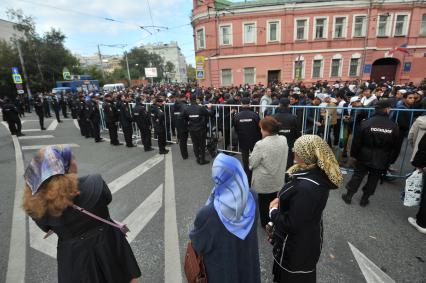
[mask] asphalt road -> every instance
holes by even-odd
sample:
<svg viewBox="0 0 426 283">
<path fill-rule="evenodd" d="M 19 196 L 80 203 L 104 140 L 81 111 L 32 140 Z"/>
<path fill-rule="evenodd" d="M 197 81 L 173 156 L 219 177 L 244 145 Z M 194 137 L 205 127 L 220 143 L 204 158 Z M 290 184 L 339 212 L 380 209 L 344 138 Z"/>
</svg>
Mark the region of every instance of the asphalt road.
<svg viewBox="0 0 426 283">
<path fill-rule="evenodd" d="M 195 163 L 191 146 L 189 160 L 182 160 L 177 146 L 171 146 L 172 151 L 167 158 L 159 158 L 157 151 L 146 153 L 140 148 L 113 147 L 107 142 L 95 144 L 93 139 L 86 139 L 80 136 L 79 132 L 72 120 L 66 120 L 54 129 L 47 131 L 34 131 L 25 132 L 27 136 L 54 136 L 49 138 L 19 139 L 25 166 L 36 151 L 25 147 L 37 145 L 58 144 L 75 144 L 73 151 L 76 156 L 80 176 L 100 172 L 108 184 L 115 183 L 118 189 L 109 208 L 114 219 L 121 220 L 134 218 L 137 223 L 144 223 L 143 227 L 133 226 L 136 233 L 131 245 L 142 271 L 142 282 L 165 282 L 165 273 L 174 274 L 177 283 L 181 275 L 172 268 L 173 262 L 182 264 L 189 233 L 197 211 L 206 202 L 212 187 L 210 176 L 211 165 L 200 166 Z M 407 217 L 415 215 L 416 209 L 403 207 L 400 198 L 400 191 L 404 185 L 402 181 L 398 180 L 380 185 L 368 208 L 361 208 L 358 204 L 361 194 L 356 194 L 352 205 L 348 206 L 340 198 L 343 190 L 332 191 L 324 214 L 325 235 L 322 255 L 317 269 L 318 282 L 374 282 L 365 278 L 349 245 L 350 243 L 386 274 L 396 282 L 418 283 L 426 281 L 426 236 L 415 231 L 407 222 Z M 3 255 L 0 259 L 0 282 L 5 282 L 9 259 L 10 234 L 12 226 L 13 204 L 16 186 L 16 174 L 15 151 L 11 137 L 4 126 L 0 126 L 0 176 L 1 180 L 0 201 L 0 249 Z M 24 229 L 25 233 L 26 259 L 11 259 L 16 263 L 20 263 L 25 271 L 25 282 L 57 282 L 56 260 L 30 241 L 45 244 L 28 228 L 31 220 L 27 220 Z M 258 236 L 259 242 L 262 278 L 262 282 L 272 282 L 271 271 L 272 267 L 271 246 L 267 243 L 263 230 L 259 229 Z M 24 129 L 39 129 L 35 116 L 25 117 Z M 165 220 L 165 211 L 174 212 L 173 206 L 165 206 L 168 201 L 176 205 L 176 221 L 172 218 Z M 172 164 L 173 178 L 167 181 L 166 170 L 168 162 Z M 178 239 L 170 233 L 165 234 L 165 224 L 172 233 L 176 229 Z M 53 120 L 48 119 L 45 123 L 48 127 Z M 174 198 L 169 195 L 173 188 L 174 184 Z M 178 254 L 170 248 L 178 248 Z M 165 264 L 166 257 L 172 259 Z M 142 168 L 137 173 L 134 168 Z M 346 181 L 350 175 L 345 175 Z M 178 247 L 172 245 L 178 242 Z"/>
</svg>

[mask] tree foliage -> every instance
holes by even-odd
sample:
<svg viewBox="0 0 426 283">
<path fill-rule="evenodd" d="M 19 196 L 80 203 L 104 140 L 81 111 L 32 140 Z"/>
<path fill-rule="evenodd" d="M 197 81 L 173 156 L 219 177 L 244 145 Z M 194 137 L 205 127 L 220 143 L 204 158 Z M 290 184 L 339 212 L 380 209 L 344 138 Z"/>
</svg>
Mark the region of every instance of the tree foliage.
<svg viewBox="0 0 426 283">
<path fill-rule="evenodd" d="M 16 93 L 12 80 L 11 71 L 11 67 L 19 67 L 22 76 L 23 73 L 19 59 L 17 47 L 19 45 L 21 49 L 26 69 L 31 90 L 34 92 L 51 90 L 55 85 L 55 81 L 63 79 L 62 74 L 63 67 L 67 67 L 73 74 L 79 71 L 79 64 L 78 59 L 73 56 L 70 51 L 65 48 L 64 43 L 66 36 L 59 30 L 53 28 L 49 31 L 40 36 L 36 31 L 36 26 L 34 20 L 31 16 L 25 16 L 21 10 L 8 9 L 7 14 L 9 19 L 15 23 L 14 27 L 18 35 L 13 38 L 11 43 L 0 43 L 0 63 L 1 67 L 0 88 L 0 92 Z"/>
<path fill-rule="evenodd" d="M 196 81 L 196 71 L 194 67 L 190 64 L 188 65 L 187 66 L 187 75 L 188 81 L 192 82 L 195 81 Z"/>
</svg>

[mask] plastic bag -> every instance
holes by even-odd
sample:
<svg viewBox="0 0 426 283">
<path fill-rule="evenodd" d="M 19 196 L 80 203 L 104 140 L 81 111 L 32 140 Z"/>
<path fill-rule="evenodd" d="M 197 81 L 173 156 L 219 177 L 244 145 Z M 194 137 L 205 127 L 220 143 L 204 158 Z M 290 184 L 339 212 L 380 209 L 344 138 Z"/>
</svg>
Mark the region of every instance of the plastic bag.
<svg viewBox="0 0 426 283">
<path fill-rule="evenodd" d="M 420 204 L 422 190 L 423 188 L 423 171 L 415 170 L 406 180 L 405 191 L 404 202 L 404 206 L 410 207 L 412 206 L 416 206 Z"/>
</svg>

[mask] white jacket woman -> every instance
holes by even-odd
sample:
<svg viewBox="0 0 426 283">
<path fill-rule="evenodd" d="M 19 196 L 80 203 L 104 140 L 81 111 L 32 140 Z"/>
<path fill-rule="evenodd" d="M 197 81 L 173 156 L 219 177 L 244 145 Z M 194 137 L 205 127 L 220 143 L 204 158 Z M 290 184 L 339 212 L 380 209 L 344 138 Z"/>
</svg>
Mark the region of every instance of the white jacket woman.
<svg viewBox="0 0 426 283">
<path fill-rule="evenodd" d="M 413 149 L 413 153 L 411 158 L 411 162 L 413 159 L 418 149 L 418 145 L 423 136 L 426 132 L 426 115 L 417 118 L 413 124 L 409 132 L 408 137 L 408 141 L 410 145 L 411 145 Z"/>
</svg>

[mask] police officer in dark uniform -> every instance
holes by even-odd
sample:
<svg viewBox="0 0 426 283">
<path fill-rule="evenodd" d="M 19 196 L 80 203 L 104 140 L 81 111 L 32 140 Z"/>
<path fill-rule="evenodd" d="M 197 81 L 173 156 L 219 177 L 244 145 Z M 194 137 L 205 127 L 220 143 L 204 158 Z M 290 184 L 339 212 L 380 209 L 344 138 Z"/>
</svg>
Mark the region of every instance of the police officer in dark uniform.
<svg viewBox="0 0 426 283">
<path fill-rule="evenodd" d="M 169 151 L 165 148 L 166 146 L 166 129 L 164 109 L 164 102 L 162 98 L 158 97 L 159 98 L 156 98 L 150 110 L 150 114 L 153 127 L 158 139 L 159 153 L 162 154 L 167 154 Z"/>
<path fill-rule="evenodd" d="M 6 97 L 3 102 L 4 102 L 3 107 L 2 105 L 3 116 L 3 120 L 7 122 L 9 127 L 9 129 L 12 135 L 23 136 L 25 135 L 21 133 L 21 131 L 22 125 L 19 117 L 19 113 L 16 107 L 13 103 L 10 102 L 9 98 Z"/>
<path fill-rule="evenodd" d="M 180 149 L 181 155 L 183 159 L 187 159 L 188 157 L 187 143 L 188 137 L 188 124 L 186 120 L 181 115 L 186 107 L 188 107 L 185 94 L 181 93 L 183 94 L 180 94 L 176 101 L 174 105 L 174 116 L 175 124 L 177 132 L 177 137 Z"/>
<path fill-rule="evenodd" d="M 131 112 L 131 110 L 129 102 L 131 102 L 131 98 L 129 94 L 125 94 L 124 97 L 124 102 L 120 103 L 120 109 L 119 113 L 120 117 L 120 121 L 122 128 L 127 148 L 128 147 L 135 147 L 132 140 L 133 132 L 132 124 L 133 120 Z"/>
<path fill-rule="evenodd" d="M 53 95 L 52 100 L 52 106 L 55 113 L 56 118 L 58 123 L 62 123 L 62 121 L 60 119 L 60 103 L 56 95 Z"/>
<path fill-rule="evenodd" d="M 251 179 L 252 173 L 249 167 L 249 154 L 253 149 L 257 141 L 259 141 L 262 137 L 259 125 L 260 119 L 259 115 L 250 109 L 250 98 L 244 96 L 241 100 L 242 107 L 240 112 L 235 115 L 233 121 L 234 127 L 238 137 L 239 148 L 242 154 L 242 158 L 244 170 L 248 178 L 249 184 L 251 183 Z"/>
<path fill-rule="evenodd" d="M 354 135 L 354 139 L 351 148 L 351 156 L 356 159 L 355 169 L 351 179 L 346 185 L 347 193 L 341 196 L 345 203 L 350 204 L 353 196 L 357 191 L 364 177 L 368 174 L 367 182 L 363 188 L 363 195 L 359 204 L 364 207 L 369 204 L 369 197 L 374 194 L 376 188 L 382 174 L 387 171 L 390 164 L 394 163 L 398 157 L 398 147 L 399 129 L 396 123 L 392 122 L 389 118 L 390 106 L 389 100 L 380 100 L 375 106 L 375 113 L 373 117 L 362 122 L 359 129 Z"/>
<path fill-rule="evenodd" d="M 108 129 L 110 138 L 110 144 L 113 145 L 121 145 L 123 144 L 119 142 L 118 137 L 118 124 L 119 118 L 117 110 L 115 105 L 112 99 L 112 95 L 107 93 L 104 97 L 103 111 L 104 115 L 105 123 Z"/>
<path fill-rule="evenodd" d="M 34 104 L 35 111 L 39 119 L 39 122 L 41 130 L 46 130 L 46 128 L 44 126 L 44 117 L 43 104 L 42 100 L 38 95 L 35 99 Z"/>
<path fill-rule="evenodd" d="M 77 119 L 78 105 L 79 103 L 76 97 L 74 96 L 73 95 L 72 99 L 69 100 L 69 107 L 71 111 L 71 115 L 72 119 Z"/>
<path fill-rule="evenodd" d="M 207 124 L 210 113 L 206 108 L 197 104 L 197 99 L 196 95 L 191 95 L 191 105 L 185 108 L 182 114 L 183 119 L 185 119 L 188 123 L 188 128 L 193 143 L 193 147 L 194 153 L 197 159 L 197 163 L 201 165 L 207 164 L 210 162 L 205 159 L 206 139 Z M 207 107 L 211 108 L 211 104 Z"/>
<path fill-rule="evenodd" d="M 88 128 L 87 117 L 87 106 L 84 95 L 82 93 L 79 97 L 79 102 L 77 112 L 77 119 L 79 126 L 82 137 L 83 136 L 87 138 L 91 137 L 91 131 L 89 127 Z"/>
<path fill-rule="evenodd" d="M 150 116 L 148 112 L 143 104 L 143 96 L 142 98 L 141 96 L 137 98 L 136 105 L 133 109 L 133 118 L 137 125 L 141 133 L 141 137 L 142 143 L 144 147 L 145 152 L 154 150 L 153 149 L 151 143 L 151 127 Z"/>
<path fill-rule="evenodd" d="M 44 113 L 46 118 L 50 118 L 51 117 L 49 101 L 49 97 L 48 95 L 44 95 L 43 97 L 43 101 Z"/>
<path fill-rule="evenodd" d="M 60 99 L 60 105 L 62 112 L 64 118 L 68 118 L 67 113 L 67 97 L 63 94 L 61 94 Z"/>
<path fill-rule="evenodd" d="M 299 127 L 298 117 L 295 115 L 293 115 L 291 110 L 289 107 L 291 101 L 287 98 L 281 98 L 279 102 L 279 106 L 276 110 L 275 115 L 272 116 L 281 124 L 279 134 L 285 136 L 287 140 L 288 148 L 289 146 L 287 164 L 287 169 L 293 165 L 294 161 L 294 154 L 293 149 L 295 141 L 301 136 L 301 130 Z"/>
<path fill-rule="evenodd" d="M 90 123 L 92 129 L 92 133 L 95 140 L 95 142 L 101 142 L 105 141 L 100 137 L 100 126 L 101 118 L 99 108 L 99 97 L 93 94 L 89 103 L 88 119 Z"/>
</svg>

